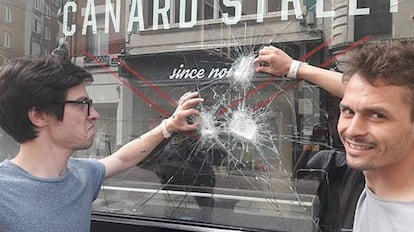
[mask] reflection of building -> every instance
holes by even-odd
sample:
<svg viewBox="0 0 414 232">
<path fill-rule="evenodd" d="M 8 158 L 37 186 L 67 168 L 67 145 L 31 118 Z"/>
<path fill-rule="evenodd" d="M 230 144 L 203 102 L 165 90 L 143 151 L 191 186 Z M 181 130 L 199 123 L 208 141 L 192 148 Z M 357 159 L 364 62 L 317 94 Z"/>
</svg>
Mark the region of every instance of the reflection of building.
<svg viewBox="0 0 414 232">
<path fill-rule="evenodd" d="M 25 1 L 21 0 L 17 1 L 7 0 L 5 1 L 0 1 L 0 65 L 7 62 L 10 59 L 15 58 L 24 54 L 24 46 L 20 46 L 24 43 L 24 37 L 23 37 L 25 25 L 24 18 L 25 20 L 25 14 L 24 7 Z"/>
<path fill-rule="evenodd" d="M 59 33 L 60 29 L 59 23 L 56 15 L 61 4 L 62 0 L 39 0 L 27 1 L 19 0 L 15 1 L 7 0 L 0 2 L 0 9 L 1 13 L 0 24 L 0 64 L 4 63 L 7 59 L 11 59 L 23 56 L 40 55 L 50 54 L 57 45 L 60 37 Z"/>
<path fill-rule="evenodd" d="M 25 40 L 25 55 L 43 55 L 50 54 L 57 45 L 59 41 L 60 36 L 59 32 L 60 28 L 58 19 L 56 15 L 62 1 L 60 0 L 34 0 L 32 1 L 26 1 L 26 23 L 25 21 L 26 28 L 24 36 Z"/>
<path fill-rule="evenodd" d="M 413 17 L 414 5 L 410 2 L 403 2 L 383 0 L 375 1 L 363 0 L 359 0 L 357 6 L 358 15 L 353 16 L 349 14 L 349 8 L 351 7 L 347 1 L 335 1 L 337 2 L 333 10 L 335 11 L 335 15 L 332 20 L 332 28 L 330 34 L 326 32 L 328 36 L 334 38 L 329 49 L 335 54 L 348 47 L 354 42 L 362 39 L 366 36 L 370 36 L 369 40 L 388 40 L 392 39 L 407 40 L 412 40 L 414 36 L 414 22 Z"/>
</svg>

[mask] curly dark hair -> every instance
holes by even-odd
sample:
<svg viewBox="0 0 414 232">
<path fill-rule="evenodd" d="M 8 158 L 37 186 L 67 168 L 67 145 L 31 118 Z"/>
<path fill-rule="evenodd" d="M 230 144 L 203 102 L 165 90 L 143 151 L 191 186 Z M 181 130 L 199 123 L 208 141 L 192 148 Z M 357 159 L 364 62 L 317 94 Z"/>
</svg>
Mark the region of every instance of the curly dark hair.
<svg viewBox="0 0 414 232">
<path fill-rule="evenodd" d="M 54 103 L 64 101 L 69 88 L 85 83 L 94 81 L 90 73 L 72 63 L 67 57 L 59 56 L 46 56 L 42 57 L 32 57 L 15 59 L 0 67 L 0 126 L 19 143 L 31 140 L 37 137 L 37 130 L 28 117 L 28 111 L 34 108 L 39 111 L 54 115 L 59 120 L 63 120 L 64 105 Z"/>
</svg>

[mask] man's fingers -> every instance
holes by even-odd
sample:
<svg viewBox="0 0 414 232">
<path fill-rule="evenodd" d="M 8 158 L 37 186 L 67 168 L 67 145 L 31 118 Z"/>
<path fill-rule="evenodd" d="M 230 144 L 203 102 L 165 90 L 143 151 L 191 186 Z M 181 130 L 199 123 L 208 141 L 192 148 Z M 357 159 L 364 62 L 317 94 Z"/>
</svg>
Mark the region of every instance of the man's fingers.
<svg viewBox="0 0 414 232">
<path fill-rule="evenodd" d="M 277 51 L 277 48 L 272 46 L 267 46 L 263 47 L 259 52 L 259 55 L 267 55 L 275 51 L 276 49 Z"/>
<path fill-rule="evenodd" d="M 260 66 L 256 68 L 256 72 L 270 73 L 272 71 L 270 67 L 268 66 Z"/>
<path fill-rule="evenodd" d="M 185 101 L 189 99 L 197 97 L 199 94 L 198 92 L 188 92 L 184 93 L 180 98 L 180 101 Z"/>
<path fill-rule="evenodd" d="M 183 95 L 180 100 L 179 107 L 181 107 L 183 109 L 187 109 L 195 106 L 203 102 L 204 100 L 203 98 L 195 97 L 198 96 L 198 92 L 194 92 L 186 95 Z"/>
</svg>

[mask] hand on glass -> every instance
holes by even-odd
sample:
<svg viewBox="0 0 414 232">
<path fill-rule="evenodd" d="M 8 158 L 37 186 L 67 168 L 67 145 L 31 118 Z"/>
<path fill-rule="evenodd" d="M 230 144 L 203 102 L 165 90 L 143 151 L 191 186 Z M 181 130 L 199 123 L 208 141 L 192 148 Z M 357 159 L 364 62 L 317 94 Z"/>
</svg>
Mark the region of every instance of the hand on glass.
<svg viewBox="0 0 414 232">
<path fill-rule="evenodd" d="M 200 123 L 199 117 L 200 113 L 197 109 L 193 108 L 204 101 L 204 99 L 199 97 L 199 92 L 187 92 L 180 97 L 178 104 L 175 111 L 171 117 L 167 119 L 166 124 L 166 128 L 168 132 L 179 131 L 190 131 L 195 130 L 199 127 Z"/>
<path fill-rule="evenodd" d="M 281 49 L 271 46 L 266 46 L 259 51 L 259 55 L 254 61 L 256 68 L 255 68 L 257 72 L 262 72 L 267 73 L 274 76 L 283 76 L 287 74 L 293 61 L 293 59 L 283 51 Z"/>
</svg>

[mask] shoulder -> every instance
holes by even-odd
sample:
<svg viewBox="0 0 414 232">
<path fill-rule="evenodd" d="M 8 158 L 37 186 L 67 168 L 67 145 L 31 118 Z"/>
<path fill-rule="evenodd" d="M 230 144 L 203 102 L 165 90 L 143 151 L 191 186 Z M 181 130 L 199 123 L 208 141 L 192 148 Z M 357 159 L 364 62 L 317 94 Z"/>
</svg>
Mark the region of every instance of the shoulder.
<svg viewBox="0 0 414 232">
<path fill-rule="evenodd" d="M 68 169 L 73 172 L 80 172 L 87 173 L 90 175 L 104 175 L 105 171 L 105 167 L 103 163 L 99 161 L 94 159 L 80 158 L 70 158 L 68 162 Z"/>
<path fill-rule="evenodd" d="M 13 164 L 8 160 L 4 160 L 0 162 L 0 178 L 6 178 L 8 176 L 12 175 L 12 176 L 16 175 L 17 172 L 19 172 L 19 168 Z"/>
<path fill-rule="evenodd" d="M 9 161 L 5 160 L 0 162 L 0 182 L 3 179 L 7 179 L 10 174 L 9 175 L 10 171 L 10 170 L 7 163 Z"/>
<path fill-rule="evenodd" d="M 0 168 L 4 168 L 4 167 L 8 166 L 8 164 L 10 161 L 6 159 L 6 160 L 1 161 L 0 164 Z"/>
<path fill-rule="evenodd" d="M 315 153 L 310 159 L 307 163 L 308 167 L 315 168 L 326 168 L 331 165 L 333 165 L 336 167 L 341 167 L 346 165 L 346 161 L 345 154 L 343 151 L 336 150 L 332 149 L 334 150 L 322 150 Z"/>
<path fill-rule="evenodd" d="M 84 167 L 97 166 L 103 166 L 103 164 L 97 160 L 96 159 L 80 158 L 70 158 L 68 161 L 68 166 L 80 166 Z"/>
<path fill-rule="evenodd" d="M 94 195 L 94 199 L 96 199 L 97 194 L 104 179 L 106 170 L 104 164 L 99 161 L 94 159 L 78 158 L 70 158 L 68 162 L 68 170 L 70 174 L 76 181 L 89 185 L 92 189 Z M 90 183 L 94 183 L 91 186 Z"/>
</svg>

